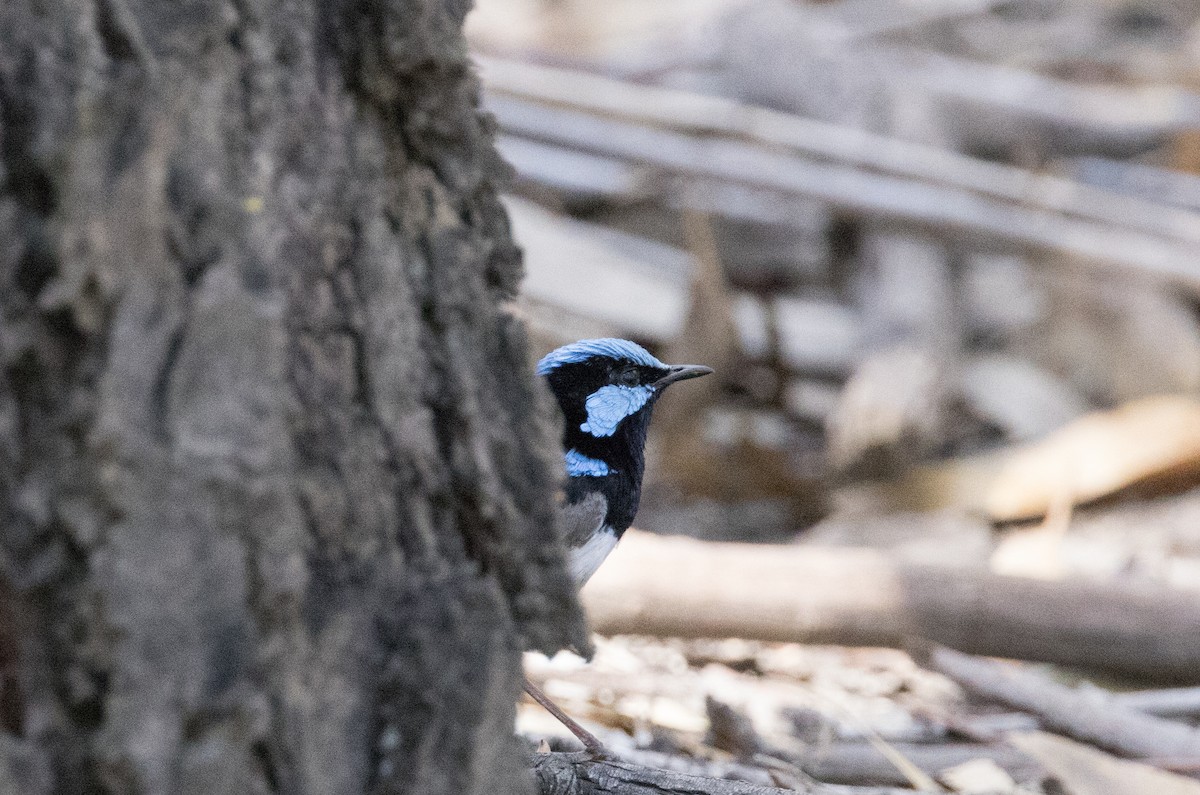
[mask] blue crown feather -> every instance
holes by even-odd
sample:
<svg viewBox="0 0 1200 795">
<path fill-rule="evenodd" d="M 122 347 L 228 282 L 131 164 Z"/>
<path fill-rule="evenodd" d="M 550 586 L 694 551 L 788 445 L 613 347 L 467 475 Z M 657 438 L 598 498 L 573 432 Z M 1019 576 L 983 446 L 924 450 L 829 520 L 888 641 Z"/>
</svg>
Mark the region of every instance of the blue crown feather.
<svg viewBox="0 0 1200 795">
<path fill-rule="evenodd" d="M 581 362 L 599 356 L 615 359 L 626 359 L 640 365 L 665 369 L 667 366 L 639 345 L 627 340 L 616 338 L 598 338 L 578 341 L 559 348 L 549 353 L 539 361 L 536 371 L 538 375 L 544 376 L 563 365 Z"/>
</svg>

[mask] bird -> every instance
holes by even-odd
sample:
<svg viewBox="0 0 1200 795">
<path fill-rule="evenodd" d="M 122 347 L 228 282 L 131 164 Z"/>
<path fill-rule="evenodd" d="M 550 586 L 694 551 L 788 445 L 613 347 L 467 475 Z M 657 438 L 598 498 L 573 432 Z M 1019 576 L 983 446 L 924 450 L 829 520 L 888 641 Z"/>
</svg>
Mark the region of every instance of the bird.
<svg viewBox="0 0 1200 795">
<path fill-rule="evenodd" d="M 537 363 L 536 374 L 544 379 L 557 402 L 563 419 L 562 442 L 566 479 L 565 498 L 562 511 L 568 568 L 578 589 L 584 585 L 614 549 L 624 532 L 631 526 L 638 509 L 645 466 L 645 445 L 653 408 L 667 387 L 676 382 L 711 374 L 714 370 L 704 365 L 671 365 L 662 362 L 639 344 L 619 338 L 584 339 L 552 350 Z M 603 754 L 603 746 L 592 734 L 583 729 L 526 678 L 525 691 L 576 735 L 590 752 Z"/>
</svg>

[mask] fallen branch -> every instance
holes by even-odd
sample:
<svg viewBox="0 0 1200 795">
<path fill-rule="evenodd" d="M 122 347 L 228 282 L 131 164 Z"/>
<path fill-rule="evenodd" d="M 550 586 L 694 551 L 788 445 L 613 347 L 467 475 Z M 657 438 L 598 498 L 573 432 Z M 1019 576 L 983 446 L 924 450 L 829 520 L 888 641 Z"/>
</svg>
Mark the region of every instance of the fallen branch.
<svg viewBox="0 0 1200 795">
<path fill-rule="evenodd" d="M 639 86 L 581 73 L 482 58 L 490 108 L 507 136 L 586 153 L 605 166 L 604 185 L 627 185 L 642 181 L 634 174 L 611 166 L 623 162 L 649 167 L 668 193 L 679 189 L 661 175 L 715 180 L 770 193 L 816 198 L 850 213 L 899 220 L 1042 250 L 1054 250 L 1155 275 L 1194 290 L 1200 289 L 1194 246 L 1200 238 L 1200 216 L 1065 180 L 976 160 L 951 153 L 696 94 Z"/>
<path fill-rule="evenodd" d="M 870 743 L 857 742 L 832 744 L 815 750 L 801 760 L 801 767 L 807 773 L 824 782 L 846 784 L 906 785 L 907 780 L 894 763 Z M 930 776 L 936 776 L 947 769 L 979 759 L 989 759 L 1019 782 L 1037 780 L 1045 773 L 1039 762 L 1020 750 L 1002 745 L 988 745 L 953 743 L 932 744 L 892 743 L 892 747 L 909 762 Z"/>
<path fill-rule="evenodd" d="M 533 769 L 540 792 L 546 795 L 591 795 L 595 793 L 610 793 L 614 795 L 793 795 L 800 792 L 809 795 L 915 795 L 918 791 L 885 787 L 857 787 L 805 782 L 789 782 L 792 786 L 786 789 L 641 766 L 616 760 L 596 760 L 585 754 L 563 753 L 536 754 L 533 759 Z"/>
<path fill-rule="evenodd" d="M 1111 700 L 1125 708 L 1161 717 L 1193 717 L 1200 714 L 1200 688 L 1175 688 L 1139 691 L 1114 694 Z"/>
<path fill-rule="evenodd" d="M 1200 782 L 1137 762 L 1115 758 L 1096 749 L 1076 743 L 1064 737 L 1042 733 L 1012 736 L 1013 744 L 1041 761 L 1062 789 L 1074 795 L 1114 795 L 1118 793 L 1144 795 L 1200 795 Z"/>
<path fill-rule="evenodd" d="M 1129 488 L 1151 488 L 1156 484 L 1180 490 L 1200 481 L 1200 401 L 1184 396 L 1167 395 L 1141 398 L 1109 411 L 1091 413 L 1077 419 L 1042 440 L 1012 452 L 988 490 L 985 507 L 993 521 L 1010 521 L 1044 515 L 1059 495 L 1065 495 L 1079 505 Z"/>
<path fill-rule="evenodd" d="M 1011 712 L 962 717 L 924 710 L 922 715 L 933 723 L 943 725 L 950 731 L 975 743 L 990 744 L 1011 733 L 1036 731 L 1042 728 L 1042 724 L 1036 717 L 1025 712 Z M 1200 688 L 1174 688 L 1103 694 L 1104 700 L 1118 707 L 1162 718 L 1190 718 L 1200 714 Z M 1165 763 L 1155 763 L 1159 768 L 1174 769 L 1176 765 Z M 1200 764 L 1199 760 L 1188 764 Z"/>
<path fill-rule="evenodd" d="M 1193 213 L 1067 179 L 965 156 L 951 151 L 703 94 L 620 81 L 588 73 L 487 57 L 479 58 L 488 94 L 496 99 L 513 98 L 540 104 L 544 109 L 567 108 L 595 119 L 633 122 L 645 130 L 680 130 L 693 135 L 747 141 L 766 148 L 783 149 L 809 160 L 848 166 L 869 173 L 905 178 L 946 188 L 961 189 L 974 196 L 1185 241 L 1195 241 L 1200 233 L 1200 219 Z M 968 64 L 910 50 L 888 49 L 889 56 L 950 77 Z M 579 146 L 571 131 L 542 126 L 518 126 L 516 117 L 499 114 L 503 127 L 510 117 L 516 134 Z M 1125 91 L 1112 95 L 1100 88 L 1089 105 L 1102 110 L 1132 98 Z M 604 152 L 623 160 L 629 156 L 615 147 Z M 994 68 L 978 65 L 987 72 Z"/>
<path fill-rule="evenodd" d="M 974 657 L 941 646 L 921 650 L 917 657 L 922 664 L 954 680 L 968 692 L 1036 715 L 1046 728 L 1126 756 L 1145 758 L 1200 759 L 1200 731 L 1189 726 L 1140 713 L 1098 696 L 1056 683 L 1030 670 Z"/>
<path fill-rule="evenodd" d="M 971 653 L 1072 665 L 1165 682 L 1192 683 L 1200 681 L 1200 595 L 1146 583 L 1036 580 L 996 575 L 982 569 L 899 562 L 870 550 L 704 543 L 684 538 L 664 538 L 631 531 L 608 563 L 589 584 L 583 595 L 594 629 L 605 634 L 642 634 L 672 637 L 726 637 L 848 645 L 902 647 L 909 639 L 924 638 Z"/>
</svg>

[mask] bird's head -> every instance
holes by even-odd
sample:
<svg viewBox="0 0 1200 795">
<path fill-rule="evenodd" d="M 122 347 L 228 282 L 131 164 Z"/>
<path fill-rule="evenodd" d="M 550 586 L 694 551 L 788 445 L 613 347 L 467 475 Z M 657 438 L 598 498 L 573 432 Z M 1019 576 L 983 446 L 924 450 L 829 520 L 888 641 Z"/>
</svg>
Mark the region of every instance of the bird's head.
<svg viewBox="0 0 1200 795">
<path fill-rule="evenodd" d="M 711 373 L 711 368 L 699 365 L 671 365 L 663 363 L 639 345 L 623 339 L 603 338 L 579 341 L 559 348 L 543 357 L 537 367 L 537 373 L 545 377 L 565 416 L 564 447 L 590 455 L 616 444 L 636 446 L 639 455 L 653 405 L 667 387 L 674 382 Z"/>
</svg>

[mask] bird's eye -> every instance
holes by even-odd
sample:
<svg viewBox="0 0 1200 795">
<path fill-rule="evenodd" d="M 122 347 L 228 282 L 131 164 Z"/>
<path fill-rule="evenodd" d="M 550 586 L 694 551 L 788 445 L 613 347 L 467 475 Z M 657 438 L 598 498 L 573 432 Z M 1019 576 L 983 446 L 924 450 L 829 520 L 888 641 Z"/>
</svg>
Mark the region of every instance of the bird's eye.
<svg viewBox="0 0 1200 795">
<path fill-rule="evenodd" d="M 618 377 L 618 381 L 621 385 L 629 387 L 637 386 L 640 380 L 639 374 L 636 368 L 630 367 L 622 370 Z"/>
</svg>

